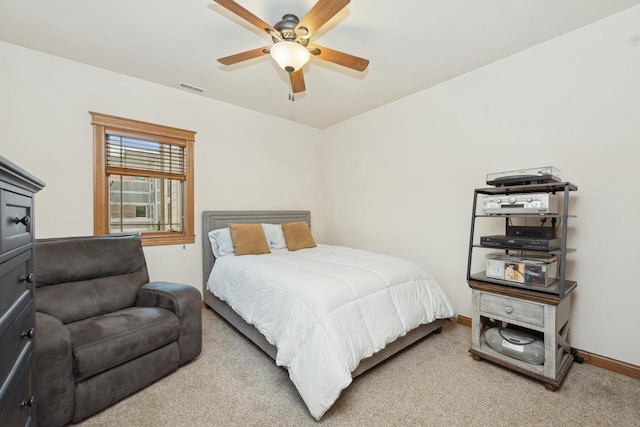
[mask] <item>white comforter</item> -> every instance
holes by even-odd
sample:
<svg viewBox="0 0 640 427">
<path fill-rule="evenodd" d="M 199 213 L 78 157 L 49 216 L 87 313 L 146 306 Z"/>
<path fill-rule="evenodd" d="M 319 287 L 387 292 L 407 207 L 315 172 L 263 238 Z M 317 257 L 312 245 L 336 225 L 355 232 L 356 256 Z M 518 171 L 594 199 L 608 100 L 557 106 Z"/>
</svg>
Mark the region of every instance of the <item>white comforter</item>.
<svg viewBox="0 0 640 427">
<path fill-rule="evenodd" d="M 217 259 L 208 281 L 208 289 L 231 306 L 243 319 L 257 328 L 277 350 L 276 364 L 287 368 L 291 379 L 305 402 L 312 416 L 317 420 L 329 409 L 352 380 L 351 373 L 363 358 L 370 356 L 409 331 L 436 318 L 449 318 L 455 316 L 452 305 L 440 286 L 424 269 L 409 261 L 366 251 L 336 246 L 320 245 L 316 248 L 290 252 L 285 250 L 266 255 L 227 256 Z"/>
</svg>

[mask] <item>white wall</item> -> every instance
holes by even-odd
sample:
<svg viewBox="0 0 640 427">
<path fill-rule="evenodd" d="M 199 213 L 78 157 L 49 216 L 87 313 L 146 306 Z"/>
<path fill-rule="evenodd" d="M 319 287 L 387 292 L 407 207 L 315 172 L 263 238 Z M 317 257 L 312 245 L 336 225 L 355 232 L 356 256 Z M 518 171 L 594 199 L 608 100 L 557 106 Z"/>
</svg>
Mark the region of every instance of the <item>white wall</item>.
<svg viewBox="0 0 640 427">
<path fill-rule="evenodd" d="M 151 279 L 182 282 L 201 288 L 201 211 L 206 210 L 256 209 L 311 209 L 314 233 L 321 242 L 323 234 L 320 141 L 320 130 L 278 119 L 199 96 L 15 46 L 0 41 L 0 153 L 48 184 L 36 197 L 36 238 L 91 235 L 93 231 L 93 139 L 90 111 L 98 112 L 196 131 L 195 154 L 195 219 L 196 243 L 183 246 L 145 247 Z"/>
<path fill-rule="evenodd" d="M 572 346 L 640 366 L 640 343 L 638 336 L 640 305 L 640 286 L 637 279 L 640 233 L 637 171 L 640 153 L 640 6 L 619 14 L 328 129 L 325 138 L 328 242 L 366 248 L 406 257 L 428 268 L 450 294 L 460 315 L 471 316 L 471 293 L 465 280 L 473 189 L 485 186 L 486 173 L 550 165 L 560 168 L 563 179 L 576 183 L 580 190 L 572 195 L 571 209 L 579 218 L 570 221 L 570 245 L 579 250 L 568 259 L 567 278 L 579 281 L 574 297 L 571 339 Z"/>
<path fill-rule="evenodd" d="M 449 292 L 460 315 L 471 316 L 470 291 L 465 282 L 468 236 L 473 188 L 484 186 L 486 173 L 553 164 L 561 169 L 563 178 L 578 183 L 579 189 L 572 199 L 572 210 L 579 216 L 571 224 L 571 246 L 578 248 L 568 264 L 568 277 L 578 281 L 572 323 L 572 346 L 640 366 L 640 344 L 635 338 L 639 324 L 640 288 L 635 282 L 639 232 L 634 174 L 639 153 L 640 119 L 640 6 L 336 126 L 324 132 L 186 93 L 0 42 L 0 153 L 48 183 L 36 199 L 37 237 L 92 234 L 92 132 L 88 110 L 162 124 L 196 131 L 196 245 L 145 248 L 152 279 L 173 280 L 201 286 L 200 212 L 206 209 L 311 209 L 316 240 L 365 248 L 408 258 L 428 268 Z M 282 135 L 305 136 L 288 139 Z"/>
</svg>

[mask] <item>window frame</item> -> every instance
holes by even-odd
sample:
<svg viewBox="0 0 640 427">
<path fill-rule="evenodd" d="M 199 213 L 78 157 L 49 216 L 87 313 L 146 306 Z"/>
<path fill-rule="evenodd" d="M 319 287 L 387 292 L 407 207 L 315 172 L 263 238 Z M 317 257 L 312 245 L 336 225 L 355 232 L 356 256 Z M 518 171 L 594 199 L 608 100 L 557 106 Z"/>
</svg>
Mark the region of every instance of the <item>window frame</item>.
<svg viewBox="0 0 640 427">
<path fill-rule="evenodd" d="M 165 245 L 195 243 L 194 222 L 194 145 L 196 132 L 93 112 L 89 111 L 92 117 L 94 148 L 94 235 L 110 235 L 109 228 L 109 186 L 107 172 L 106 145 L 106 133 L 111 133 L 176 145 L 184 147 L 186 154 L 186 175 L 183 184 L 183 219 L 181 232 L 141 232 L 143 246 Z M 133 174 L 123 173 L 123 175 L 137 176 Z"/>
</svg>

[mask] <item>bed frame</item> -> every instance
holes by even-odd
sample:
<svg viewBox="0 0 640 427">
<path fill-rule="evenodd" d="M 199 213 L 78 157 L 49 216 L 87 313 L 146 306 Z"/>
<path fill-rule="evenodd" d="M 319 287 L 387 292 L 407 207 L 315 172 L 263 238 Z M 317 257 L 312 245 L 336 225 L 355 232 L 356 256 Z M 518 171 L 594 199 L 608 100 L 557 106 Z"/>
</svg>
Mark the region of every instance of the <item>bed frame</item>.
<svg viewBox="0 0 640 427">
<path fill-rule="evenodd" d="M 206 289 L 206 284 L 215 261 L 208 236 L 208 231 L 227 227 L 228 223 L 265 223 L 280 224 L 292 222 L 305 221 L 311 229 L 310 211 L 203 211 L 202 218 L 203 277 L 203 298 L 205 305 L 217 313 L 275 360 L 276 356 L 276 347 L 269 343 L 266 339 L 254 326 L 247 323 L 225 303 Z M 353 378 L 359 375 L 403 349 L 432 333 L 440 333 L 445 320 L 439 318 L 433 322 L 421 326 L 409 332 L 404 336 L 389 344 L 382 350 L 367 358 L 362 360 L 358 366 L 352 373 Z"/>
</svg>

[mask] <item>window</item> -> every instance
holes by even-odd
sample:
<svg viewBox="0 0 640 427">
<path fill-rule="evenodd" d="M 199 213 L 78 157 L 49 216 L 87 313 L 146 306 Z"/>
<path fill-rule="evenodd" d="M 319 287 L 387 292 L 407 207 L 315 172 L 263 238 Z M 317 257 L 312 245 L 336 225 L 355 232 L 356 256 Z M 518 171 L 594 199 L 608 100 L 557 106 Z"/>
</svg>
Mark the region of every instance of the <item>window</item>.
<svg viewBox="0 0 640 427">
<path fill-rule="evenodd" d="M 184 130 L 91 112 L 94 131 L 94 234 L 142 233 L 143 246 L 156 245 L 194 243 L 193 186 L 193 148 L 196 132 Z"/>
<path fill-rule="evenodd" d="M 135 214 L 136 218 L 149 218 L 147 215 L 147 206 L 135 206 Z"/>
</svg>

